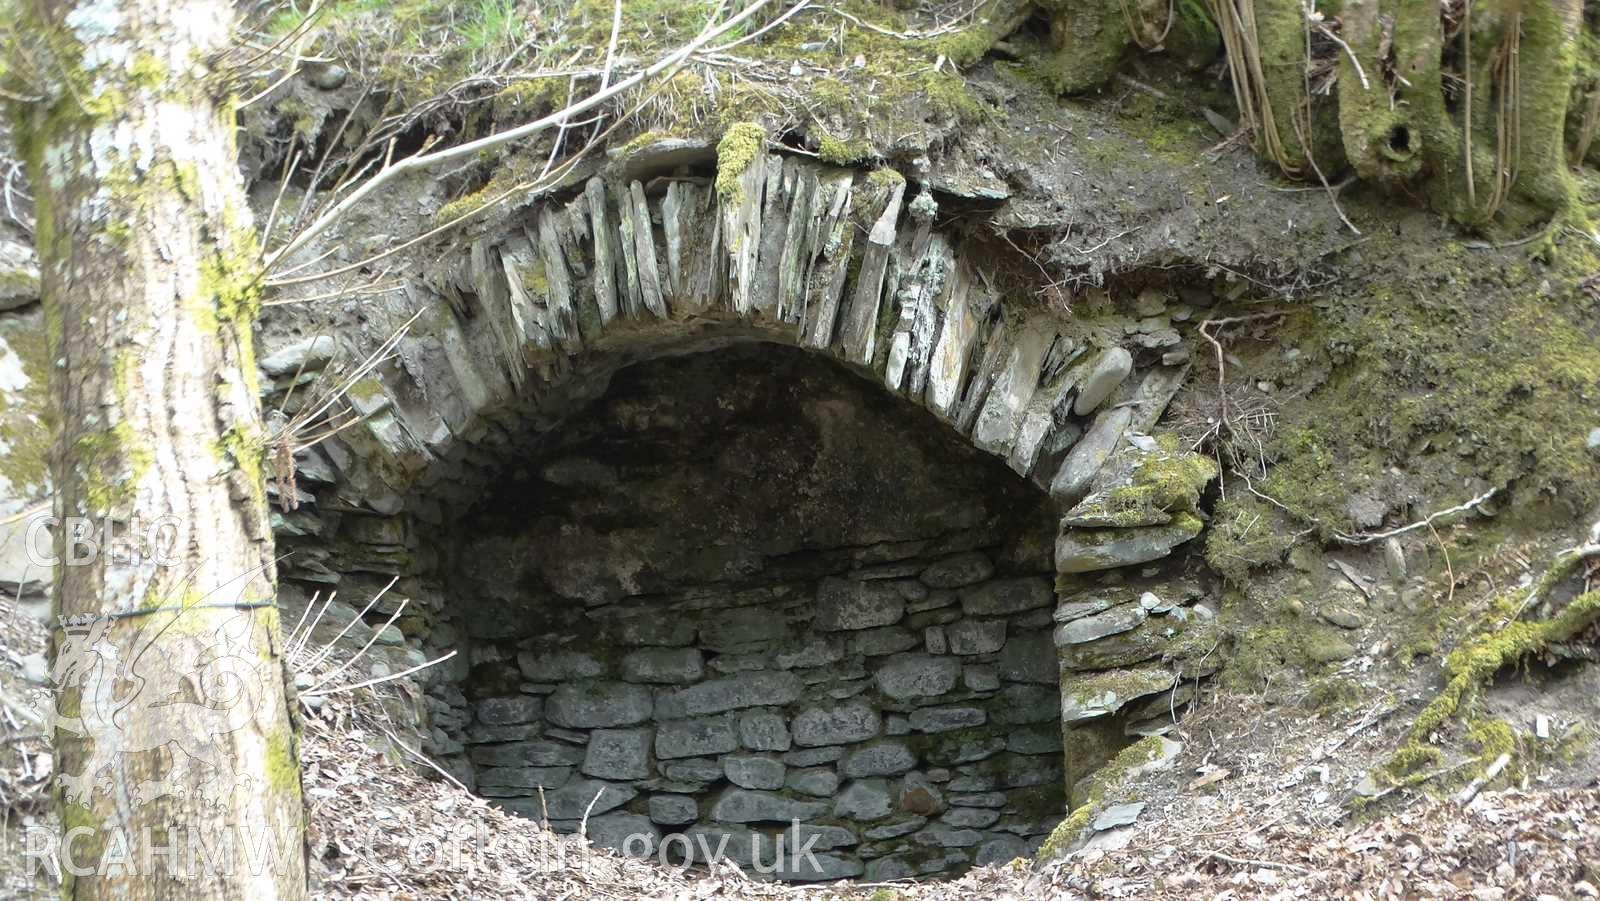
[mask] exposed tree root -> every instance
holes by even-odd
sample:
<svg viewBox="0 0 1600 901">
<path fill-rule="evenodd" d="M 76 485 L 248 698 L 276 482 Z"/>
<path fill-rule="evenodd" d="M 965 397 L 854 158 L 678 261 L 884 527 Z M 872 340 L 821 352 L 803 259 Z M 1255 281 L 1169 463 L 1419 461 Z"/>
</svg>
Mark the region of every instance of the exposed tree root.
<svg viewBox="0 0 1600 901">
<path fill-rule="evenodd" d="M 1565 551 L 1515 606 L 1506 610 L 1507 622 L 1470 638 L 1444 659 L 1445 688 L 1420 712 L 1405 742 L 1383 768 L 1389 778 L 1409 783 L 1407 775 L 1440 760 L 1441 752 L 1430 743 L 1432 734 L 1470 705 L 1495 674 L 1551 647 L 1573 639 L 1600 622 L 1600 590 L 1590 590 L 1572 599 L 1553 617 L 1528 622 L 1519 618 L 1524 611 L 1536 605 L 1551 588 L 1578 570 L 1579 564 L 1600 555 L 1600 544 L 1591 543 Z M 1469 736 L 1485 750 L 1478 763 L 1484 767 L 1515 744 L 1508 727 L 1496 720 L 1474 723 Z M 1508 608 L 1515 599 L 1507 596 L 1500 603 Z"/>
</svg>

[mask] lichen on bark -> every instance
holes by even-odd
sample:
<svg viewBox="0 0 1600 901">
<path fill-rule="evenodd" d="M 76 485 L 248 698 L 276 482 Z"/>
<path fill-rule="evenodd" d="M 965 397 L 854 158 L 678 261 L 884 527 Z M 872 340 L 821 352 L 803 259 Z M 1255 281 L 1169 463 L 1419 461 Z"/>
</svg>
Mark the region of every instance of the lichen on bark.
<svg viewBox="0 0 1600 901">
<path fill-rule="evenodd" d="M 260 469 L 242 436 L 259 434 L 261 416 L 251 337 L 259 300 L 259 254 L 236 158 L 233 101 L 217 95 L 217 73 L 208 68 L 227 43 L 234 10 L 209 0 L 122 0 L 112 4 L 53 5 L 32 16 L 30 42 L 13 45 L 7 74 L 36 70 L 37 102 L 9 95 L 35 196 L 42 297 L 49 326 L 55 450 L 51 462 L 57 516 L 103 516 L 139 538 L 171 528 L 171 544 L 160 553 L 101 552 L 82 564 L 57 566 L 52 597 L 56 614 L 98 628 L 96 649 L 109 648 L 117 661 L 145 660 L 140 676 L 154 683 L 186 674 L 172 668 L 214 649 L 223 623 L 246 622 L 245 658 L 264 661 L 258 705 L 234 708 L 249 719 L 221 726 L 193 705 L 160 711 L 124 698 L 114 721 L 103 693 L 80 699 L 84 729 L 56 734 L 56 769 L 74 788 L 59 799 L 63 824 L 94 823 L 138 841 L 165 834 L 175 821 L 199 830 L 223 829 L 298 852 L 303 814 L 297 779 L 285 779 L 285 735 L 293 728 L 279 663 L 273 556 Z M 266 873 L 252 873 L 241 861 L 188 873 L 179 867 L 133 872 L 98 861 L 63 885 L 65 897 L 90 898 L 143 893 L 164 897 L 303 897 L 304 859 L 292 852 Z M 214 758 L 182 774 L 164 761 L 164 745 L 140 743 L 170 731 L 179 719 L 207 732 Z M 127 800 L 150 785 L 181 789 L 181 798 Z M 163 629 L 156 616 L 182 618 L 183 626 Z M 64 560 L 64 529 L 56 535 L 56 557 Z"/>
<path fill-rule="evenodd" d="M 1356 174 L 1375 183 L 1425 195 L 1433 207 L 1463 225 L 1480 228 L 1494 219 L 1518 228 L 1545 219 L 1583 218 L 1575 202 L 1575 185 L 1564 164 L 1567 106 L 1579 47 L 1578 4 L 1570 0 L 1530 5 L 1513 0 L 1476 0 L 1464 7 L 1465 15 L 1448 34 L 1437 5 L 1386 0 L 1350 0 L 1340 14 L 1350 52 L 1339 59 L 1339 123 L 1347 156 Z"/>
</svg>

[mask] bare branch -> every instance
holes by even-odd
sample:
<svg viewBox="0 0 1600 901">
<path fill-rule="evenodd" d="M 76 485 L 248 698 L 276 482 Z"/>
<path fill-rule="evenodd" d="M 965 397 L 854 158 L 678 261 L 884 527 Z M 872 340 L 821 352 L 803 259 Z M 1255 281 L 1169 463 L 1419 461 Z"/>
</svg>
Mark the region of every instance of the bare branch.
<svg viewBox="0 0 1600 901">
<path fill-rule="evenodd" d="M 1352 64 L 1364 90 L 1371 90 L 1370 83 L 1357 56 L 1349 45 L 1342 39 L 1333 33 L 1326 25 L 1321 14 L 1314 9 L 1314 0 L 1306 0 L 1303 9 L 1304 16 L 1309 26 L 1313 27 L 1321 34 L 1336 44 L 1345 52 Z"/>
<path fill-rule="evenodd" d="M 1472 509 L 1496 495 L 1500 489 L 1495 486 L 1479 496 L 1456 506 L 1435 512 L 1421 520 L 1398 528 L 1376 533 L 1349 535 L 1338 532 L 1333 532 L 1333 538 L 1343 544 L 1355 546 L 1365 545 L 1427 527 L 1431 527 L 1432 523 L 1438 519 Z"/>
<path fill-rule="evenodd" d="M 773 0 L 755 0 L 749 6 L 720 24 L 709 27 L 694 39 L 663 57 L 647 68 L 568 107 L 521 126 L 438 151 L 411 156 L 379 171 L 353 192 L 310 224 L 285 246 L 270 254 L 266 262 L 268 269 L 306 246 L 310 240 L 334 224 L 369 195 L 395 178 L 455 160 L 470 158 L 483 151 L 531 136 L 596 107 L 669 69 L 674 68 L 719 37 L 738 27 L 770 4 Z"/>
</svg>

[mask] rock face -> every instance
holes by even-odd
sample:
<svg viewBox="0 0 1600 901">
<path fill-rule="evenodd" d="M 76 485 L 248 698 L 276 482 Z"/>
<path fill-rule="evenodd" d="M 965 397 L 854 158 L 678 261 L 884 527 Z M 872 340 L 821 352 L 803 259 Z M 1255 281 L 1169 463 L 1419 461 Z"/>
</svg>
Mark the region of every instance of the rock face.
<svg viewBox="0 0 1600 901">
<path fill-rule="evenodd" d="M 756 755 L 729 755 L 722 758 L 723 769 L 728 780 L 737 786 L 749 789 L 781 789 L 785 783 L 786 766 L 775 758 Z"/>
<path fill-rule="evenodd" d="M 894 585 L 873 581 L 864 582 L 842 579 L 825 579 L 818 586 L 816 615 L 813 627 L 825 631 L 855 630 L 887 625 L 899 621 L 904 612 L 905 597 Z"/>
<path fill-rule="evenodd" d="M 20 308 L 39 301 L 40 277 L 36 255 L 31 247 L 8 239 L 0 238 L 0 313 Z"/>
<path fill-rule="evenodd" d="M 815 707 L 802 710 L 795 718 L 793 725 L 794 742 L 803 747 L 838 745 L 864 741 L 880 734 L 881 718 L 877 711 L 863 704 L 856 703 L 843 706 Z"/>
<path fill-rule="evenodd" d="M 678 684 L 698 681 L 703 674 L 702 653 L 695 648 L 646 648 L 631 653 L 622 661 L 622 672 L 625 678 L 635 682 Z"/>
<path fill-rule="evenodd" d="M 693 757 L 730 752 L 738 748 L 740 743 L 733 724 L 725 717 L 667 721 L 661 724 L 657 731 L 655 750 L 656 756 L 662 759 Z"/>
<path fill-rule="evenodd" d="M 1170 525 L 1123 529 L 1064 530 L 1056 545 L 1057 569 L 1064 573 L 1079 573 L 1105 570 L 1145 563 L 1166 557 L 1179 545 L 1194 538 L 1200 533 L 1203 524 L 1192 516 Z"/>
<path fill-rule="evenodd" d="M 795 701 L 800 695 L 803 683 L 797 676 L 786 672 L 757 672 L 744 676 L 710 680 L 693 685 L 663 699 L 663 708 L 690 715 L 714 713 L 750 707 L 782 705 Z"/>
<path fill-rule="evenodd" d="M 652 734 L 650 729 L 630 729 L 626 730 L 597 730 L 591 734 L 581 771 L 587 775 L 614 780 L 643 779 L 649 775 L 649 755 Z"/>
<path fill-rule="evenodd" d="M 561 686 L 550 696 L 547 712 L 549 721 L 558 726 L 573 728 L 597 728 L 629 725 L 646 721 L 651 716 L 652 702 L 649 690 L 641 686 L 620 682 L 593 682 L 585 684 L 569 684 Z"/>
<path fill-rule="evenodd" d="M 1081 383 L 1073 408 L 1074 413 L 1081 416 L 1092 413 L 1133 371 L 1133 359 L 1128 350 L 1119 346 L 1104 352 L 1096 361 Z"/>
<path fill-rule="evenodd" d="M 960 675 L 961 665 L 959 658 L 930 656 L 925 654 L 904 654 L 892 657 L 877 673 L 878 688 L 884 695 L 897 700 L 936 697 L 950 691 L 955 685 Z"/>
<path fill-rule="evenodd" d="M 278 350 L 258 362 L 258 367 L 270 377 L 293 375 L 298 372 L 313 372 L 323 369 L 334 357 L 338 351 L 338 344 L 332 336 L 320 335 L 300 341 Z"/>
</svg>

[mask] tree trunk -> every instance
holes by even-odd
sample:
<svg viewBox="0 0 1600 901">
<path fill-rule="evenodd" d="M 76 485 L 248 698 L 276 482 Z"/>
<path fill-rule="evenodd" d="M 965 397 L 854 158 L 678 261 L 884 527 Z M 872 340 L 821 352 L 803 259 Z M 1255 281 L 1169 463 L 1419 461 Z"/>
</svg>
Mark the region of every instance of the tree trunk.
<svg viewBox="0 0 1600 901">
<path fill-rule="evenodd" d="M 1053 89 L 1064 94 L 1078 93 L 1096 88 L 1112 76 L 1132 39 L 1124 19 L 1123 4 L 1138 6 L 1138 0 L 1049 0 L 1041 5 L 1049 11 L 1052 53 L 1042 70 L 1044 76 Z"/>
<path fill-rule="evenodd" d="M 51 384 L 57 431 L 52 466 L 58 520 L 92 519 L 92 542 L 58 526 L 54 597 L 61 620 L 53 634 L 58 790 L 68 897 L 289 898 L 305 896 L 303 818 L 295 738 L 280 656 L 273 556 L 262 474 L 263 442 L 250 332 L 258 300 L 259 254 L 235 159 L 233 105 L 217 100 L 218 81 L 206 66 L 230 38 L 234 7 L 218 0 L 119 0 L 46 5 L 22 30 L 42 37 L 50 96 L 17 112 L 18 130 L 37 195 L 37 238 L 52 359 Z"/>
</svg>

